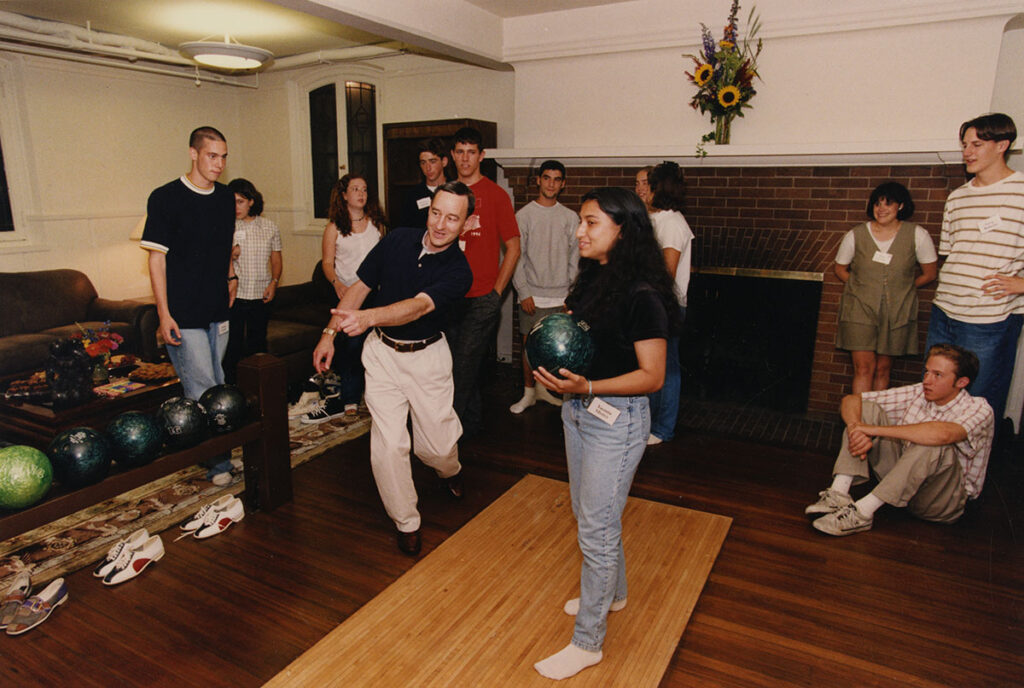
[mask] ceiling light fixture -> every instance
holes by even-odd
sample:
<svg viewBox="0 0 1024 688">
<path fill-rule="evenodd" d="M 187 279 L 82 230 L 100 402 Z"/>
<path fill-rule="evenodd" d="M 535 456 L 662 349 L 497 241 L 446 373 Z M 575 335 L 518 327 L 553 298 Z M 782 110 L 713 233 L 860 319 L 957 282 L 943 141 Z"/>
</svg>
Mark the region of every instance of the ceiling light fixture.
<svg viewBox="0 0 1024 688">
<path fill-rule="evenodd" d="M 179 46 L 180 50 L 197 62 L 203 65 L 222 69 L 235 70 L 249 70 L 258 68 L 274 56 L 271 52 L 257 47 L 242 44 L 225 33 L 223 42 L 207 40 L 213 36 L 197 41 L 184 43 Z"/>
</svg>

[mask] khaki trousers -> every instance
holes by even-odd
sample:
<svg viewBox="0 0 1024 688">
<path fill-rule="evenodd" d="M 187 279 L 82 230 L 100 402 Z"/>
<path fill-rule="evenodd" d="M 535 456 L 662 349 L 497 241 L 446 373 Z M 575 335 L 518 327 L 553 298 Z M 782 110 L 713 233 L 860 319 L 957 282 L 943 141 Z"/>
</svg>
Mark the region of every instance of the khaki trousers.
<svg viewBox="0 0 1024 688">
<path fill-rule="evenodd" d="M 888 438 L 877 438 L 865 461 L 849 453 L 848 436 L 844 431 L 842 448 L 835 464 L 833 475 L 841 474 L 854 476 L 854 484 L 864 483 L 869 477 L 869 467 L 880 481 L 872 493 L 887 504 L 899 507 L 905 507 L 916 516 L 925 520 L 951 524 L 962 515 L 967 498 L 962 469 L 953 445 L 931 446 L 908 444 L 905 449 L 902 441 Z M 863 423 L 871 425 L 890 425 L 882 406 L 866 400 L 862 408 Z"/>
<path fill-rule="evenodd" d="M 417 352 L 398 352 L 384 344 L 376 333 L 371 333 L 366 340 L 362 355 L 366 376 L 365 400 L 372 419 L 370 434 L 372 472 L 386 511 L 401 532 L 418 531 L 421 522 L 410 464 L 410 440 L 406 420 L 411 416 L 416 455 L 444 479 L 460 473 L 457 442 L 463 430 L 453 407 L 452 361 L 449 347 L 442 339 Z"/>
</svg>

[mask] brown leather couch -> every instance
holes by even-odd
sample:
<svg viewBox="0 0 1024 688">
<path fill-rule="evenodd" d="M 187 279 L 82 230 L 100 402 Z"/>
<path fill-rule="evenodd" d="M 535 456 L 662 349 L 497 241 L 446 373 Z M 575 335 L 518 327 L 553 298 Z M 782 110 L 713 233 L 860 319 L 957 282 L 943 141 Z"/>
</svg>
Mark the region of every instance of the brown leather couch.
<svg viewBox="0 0 1024 688">
<path fill-rule="evenodd" d="M 27 272 L 0 273 L 0 377 L 34 372 L 45 368 L 51 342 L 80 332 L 78 325 L 98 331 L 109 321 L 111 331 L 119 333 L 125 340 L 117 353 L 132 353 L 146 360 L 154 360 L 158 354 L 156 339 L 158 320 L 155 306 L 141 302 L 100 298 L 88 277 L 79 271 L 67 269 Z"/>
</svg>

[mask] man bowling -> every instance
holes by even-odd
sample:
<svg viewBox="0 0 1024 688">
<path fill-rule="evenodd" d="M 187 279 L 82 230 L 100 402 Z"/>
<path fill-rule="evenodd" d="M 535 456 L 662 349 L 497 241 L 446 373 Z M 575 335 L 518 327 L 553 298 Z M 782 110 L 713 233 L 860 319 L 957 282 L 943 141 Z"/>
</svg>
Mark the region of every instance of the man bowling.
<svg viewBox="0 0 1024 688">
<path fill-rule="evenodd" d="M 359 280 L 346 291 L 333 313 L 313 354 L 314 367 L 322 372 L 329 368 L 334 352 L 333 340 L 338 330 L 354 337 L 370 329 L 362 354 L 366 377 L 365 400 L 371 416 L 371 467 L 384 507 L 397 526 L 399 550 L 409 555 L 420 553 L 420 517 L 410 463 L 410 439 L 406 422 L 411 413 L 416 455 L 442 478 L 453 497 L 460 498 L 463 490 L 457 442 L 463 429 L 453 407 L 452 357 L 441 330 L 448 310 L 463 298 L 472 283 L 472 273 L 457 241 L 468 216 L 473 213 L 475 200 L 472 191 L 462 182 L 449 182 L 438 188 L 432 198 L 426 229 L 400 228 L 388 233 L 370 252 L 357 271 Z M 372 292 L 375 308 L 359 309 Z"/>
</svg>

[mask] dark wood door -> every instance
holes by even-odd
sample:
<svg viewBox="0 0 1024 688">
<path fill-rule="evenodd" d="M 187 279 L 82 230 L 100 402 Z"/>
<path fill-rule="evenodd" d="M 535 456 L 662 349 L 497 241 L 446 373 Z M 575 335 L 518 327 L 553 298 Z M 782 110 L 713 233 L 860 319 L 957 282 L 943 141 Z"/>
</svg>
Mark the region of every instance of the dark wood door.
<svg viewBox="0 0 1024 688">
<path fill-rule="evenodd" d="M 385 208 L 390 218 L 393 204 L 404 198 L 411 188 L 421 183 L 422 177 L 419 170 L 417 147 L 420 141 L 433 137 L 449 138 L 461 128 L 467 126 L 475 128 L 482 134 L 484 150 L 496 147 L 496 123 L 466 118 L 457 119 L 383 124 L 383 133 L 385 172 Z M 481 172 L 493 181 L 496 176 L 496 162 L 486 156 L 481 166 Z M 451 180 L 456 178 L 454 169 L 450 162 L 445 177 Z"/>
</svg>

